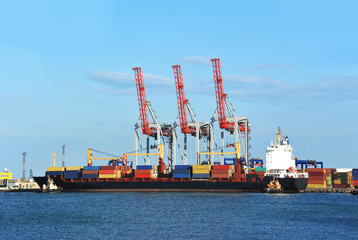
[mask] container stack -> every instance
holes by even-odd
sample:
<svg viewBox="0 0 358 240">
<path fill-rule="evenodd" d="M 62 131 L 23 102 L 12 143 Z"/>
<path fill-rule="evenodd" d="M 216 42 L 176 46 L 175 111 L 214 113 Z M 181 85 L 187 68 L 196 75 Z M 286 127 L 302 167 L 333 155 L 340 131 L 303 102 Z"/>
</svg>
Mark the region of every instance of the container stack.
<svg viewBox="0 0 358 240">
<path fill-rule="evenodd" d="M 122 174 L 132 174 L 133 171 L 131 167 L 129 166 L 119 166 L 121 171 L 122 171 Z"/>
<path fill-rule="evenodd" d="M 330 183 L 330 171 L 329 169 L 321 168 L 307 168 L 306 171 L 307 171 L 309 175 L 307 188 L 327 188 L 327 183 Z"/>
<path fill-rule="evenodd" d="M 254 168 L 254 173 L 258 176 L 256 177 L 260 179 L 263 180 L 266 170 L 266 168 L 262 167 L 256 167 L 258 168 Z"/>
<path fill-rule="evenodd" d="M 227 179 L 231 177 L 234 172 L 235 165 L 213 165 L 212 168 L 211 173 L 211 177 L 215 179 Z"/>
<path fill-rule="evenodd" d="M 136 167 L 135 174 L 135 178 L 152 178 L 158 175 L 154 175 L 157 174 L 157 166 L 145 165 L 137 165 Z"/>
<path fill-rule="evenodd" d="M 353 187 L 357 185 L 358 187 L 358 169 L 352 169 L 352 187 L 355 188 Z"/>
<path fill-rule="evenodd" d="M 68 166 L 70 167 L 66 167 L 64 173 L 64 178 L 67 179 L 78 179 L 80 177 L 81 171 L 84 167 L 80 166 Z"/>
<path fill-rule="evenodd" d="M 210 175 L 211 165 L 193 165 L 192 168 L 192 178 L 197 179 L 209 179 L 210 177 Z"/>
<path fill-rule="evenodd" d="M 189 165 L 175 165 L 175 169 L 173 171 L 173 177 L 176 178 L 190 178 L 191 172 L 191 167 L 193 166 Z"/>
<path fill-rule="evenodd" d="M 332 187 L 335 188 L 351 188 L 352 186 L 352 169 L 337 169 L 337 172 L 334 173 L 333 178 L 333 182 Z"/>
<path fill-rule="evenodd" d="M 121 173 L 120 166 L 101 166 L 99 172 L 99 178 L 121 178 Z"/>
<path fill-rule="evenodd" d="M 46 175 L 51 176 L 61 176 L 65 170 L 65 168 L 63 167 L 48 167 L 46 173 Z"/>
<path fill-rule="evenodd" d="M 83 171 L 82 172 L 82 178 L 85 179 L 94 178 L 98 178 L 99 174 L 100 167 L 98 166 L 85 166 Z"/>
</svg>

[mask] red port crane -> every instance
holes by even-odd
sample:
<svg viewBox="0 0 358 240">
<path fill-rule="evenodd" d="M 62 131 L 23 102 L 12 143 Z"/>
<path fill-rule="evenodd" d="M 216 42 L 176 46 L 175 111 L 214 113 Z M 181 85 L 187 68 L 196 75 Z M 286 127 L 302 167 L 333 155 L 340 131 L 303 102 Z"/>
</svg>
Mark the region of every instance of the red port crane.
<svg viewBox="0 0 358 240">
<path fill-rule="evenodd" d="M 172 147 L 172 128 L 170 124 L 166 123 L 159 123 L 151 107 L 150 102 L 146 98 L 144 82 L 143 75 L 142 71 L 140 67 L 133 68 L 135 75 L 136 84 L 138 100 L 140 116 L 142 132 L 143 134 L 148 136 L 147 141 L 147 153 L 149 153 L 149 136 L 154 137 L 157 141 L 157 146 L 161 145 L 160 144 L 160 136 L 169 137 L 169 155 L 168 153 L 169 162 L 171 162 L 172 156 L 171 157 Z M 149 123 L 148 110 L 149 110 L 151 116 L 154 123 Z M 137 152 L 137 140 L 138 136 L 136 135 L 136 147 L 135 151 Z M 135 164 L 137 166 L 137 156 Z"/>
<path fill-rule="evenodd" d="M 208 136 L 210 133 L 210 124 L 205 122 L 198 122 L 190 106 L 188 99 L 185 98 L 185 95 L 183 79 L 181 67 L 180 65 L 173 65 L 175 81 L 177 97 L 178 104 L 179 118 L 180 123 L 181 131 L 184 135 L 184 157 L 183 161 L 185 165 L 187 161 L 187 134 L 191 134 L 192 136 L 196 136 L 196 151 L 199 152 L 199 138 L 203 136 Z M 188 110 L 192 122 L 188 122 L 187 111 Z M 211 137 L 208 137 L 209 142 Z M 208 145 L 210 146 L 210 141 Z"/>
<path fill-rule="evenodd" d="M 245 142 L 245 158 L 248 162 L 248 134 L 250 131 L 249 124 L 247 118 L 243 117 L 237 117 L 232 107 L 227 98 L 227 96 L 223 89 L 223 81 L 221 67 L 220 58 L 215 58 L 211 60 L 213 66 L 213 70 L 215 87 L 217 108 L 219 127 L 224 130 L 224 129 L 228 131 L 232 134 L 235 134 L 235 142 L 238 142 L 239 135 L 239 131 L 244 132 Z M 223 134 L 222 135 L 222 148 L 224 147 Z M 227 107 L 229 118 L 226 114 L 226 110 L 225 106 Z"/>
</svg>

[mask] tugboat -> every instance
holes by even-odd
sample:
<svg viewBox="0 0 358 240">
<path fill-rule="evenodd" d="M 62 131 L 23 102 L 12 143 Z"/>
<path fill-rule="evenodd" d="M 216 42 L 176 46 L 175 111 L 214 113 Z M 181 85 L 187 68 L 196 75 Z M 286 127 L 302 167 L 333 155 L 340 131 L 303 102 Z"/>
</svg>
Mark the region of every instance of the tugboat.
<svg viewBox="0 0 358 240">
<path fill-rule="evenodd" d="M 46 184 L 43 184 L 42 188 L 36 191 L 38 193 L 52 193 L 61 192 L 61 188 L 57 187 L 54 182 L 53 179 L 49 178 L 48 179 Z"/>
<path fill-rule="evenodd" d="M 266 171 L 264 179 L 264 182 L 269 182 L 275 179 L 277 179 L 282 187 L 282 192 L 300 192 L 305 190 L 308 184 L 308 173 L 302 172 L 298 172 L 297 168 L 295 165 L 295 158 L 292 152 L 292 148 L 290 144 L 287 136 L 281 139 L 281 130 L 279 126 L 276 136 L 275 143 L 271 142 L 271 144 L 266 150 Z"/>
<path fill-rule="evenodd" d="M 281 193 L 282 191 L 281 185 L 278 180 L 274 178 L 271 182 L 270 180 L 270 182 L 265 190 L 266 193 Z"/>
</svg>

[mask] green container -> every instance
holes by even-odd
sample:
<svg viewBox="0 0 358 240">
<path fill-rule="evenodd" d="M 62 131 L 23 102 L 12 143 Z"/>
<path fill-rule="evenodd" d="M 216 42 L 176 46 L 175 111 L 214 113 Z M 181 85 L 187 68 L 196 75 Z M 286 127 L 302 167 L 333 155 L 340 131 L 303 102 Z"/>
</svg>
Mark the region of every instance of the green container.
<svg viewBox="0 0 358 240">
<path fill-rule="evenodd" d="M 266 172 L 266 168 L 261 167 L 257 167 L 256 169 L 255 167 L 255 172 Z"/>
</svg>

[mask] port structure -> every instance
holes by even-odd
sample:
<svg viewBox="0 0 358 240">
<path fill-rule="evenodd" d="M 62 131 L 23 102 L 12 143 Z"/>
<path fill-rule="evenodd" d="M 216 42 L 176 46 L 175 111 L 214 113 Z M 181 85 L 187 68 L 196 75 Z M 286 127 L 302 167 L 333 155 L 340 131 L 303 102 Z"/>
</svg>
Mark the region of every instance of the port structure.
<svg viewBox="0 0 358 240">
<path fill-rule="evenodd" d="M 237 117 L 231 104 L 228 100 L 227 95 L 223 89 L 223 81 L 221 67 L 220 58 L 212 58 L 211 61 L 213 65 L 213 71 L 215 87 L 216 98 L 217 108 L 217 119 L 216 119 L 219 123 L 219 127 L 221 130 L 221 152 L 223 153 L 225 147 L 224 136 L 224 132 L 227 131 L 231 134 L 234 134 L 235 140 L 235 146 L 239 141 L 239 137 L 241 142 L 241 137 L 245 138 L 244 144 L 242 144 L 245 161 L 245 165 L 248 166 L 249 150 L 249 140 L 250 124 L 246 117 Z M 221 164 L 223 164 L 224 160 L 223 154 L 221 158 Z M 227 108 L 228 117 L 226 113 Z M 227 146 L 233 146 L 231 144 Z"/>
<path fill-rule="evenodd" d="M 200 152 L 199 151 L 199 140 L 205 138 L 206 138 L 207 146 L 205 146 L 204 140 L 203 142 L 204 148 L 207 148 L 210 153 L 212 148 L 211 143 L 211 139 L 213 139 L 212 135 L 213 131 L 211 131 L 211 125 L 207 122 L 198 122 L 194 113 L 190 105 L 189 100 L 185 97 L 184 84 L 183 79 L 182 70 L 180 65 L 173 65 L 174 74 L 176 90 L 177 97 L 178 107 L 180 127 L 181 133 L 184 134 L 184 149 L 183 164 L 186 165 L 187 163 L 187 135 L 189 134 L 196 137 L 196 153 Z M 212 155 L 207 155 L 208 160 L 211 165 L 212 161 Z M 188 120 L 188 116 L 188 112 L 191 119 L 190 123 Z M 173 161 L 175 165 L 175 156 Z M 176 126 L 176 122 L 174 126 Z"/>
<path fill-rule="evenodd" d="M 169 145 L 167 153 L 170 168 L 172 166 L 173 146 L 173 132 L 171 124 L 167 123 L 159 123 L 156 117 L 149 101 L 147 101 L 146 96 L 143 75 L 142 71 L 140 67 L 134 67 L 133 70 L 135 74 L 137 92 L 141 125 L 135 124 L 135 153 L 139 152 L 138 151 L 138 141 L 143 154 L 143 149 L 140 140 L 138 130 L 139 127 L 143 128 L 142 129 L 142 134 L 147 136 L 147 145 L 146 149 L 147 151 L 145 160 L 145 164 L 148 165 L 150 164 L 149 152 L 150 148 L 158 148 L 160 145 L 160 137 L 166 137 L 168 141 Z M 157 142 L 156 146 L 149 147 L 149 141 L 150 137 L 153 137 Z M 139 154 L 135 154 L 135 161 L 134 166 L 136 169 Z M 149 121 L 148 110 L 150 114 L 153 121 L 151 124 Z M 162 142 L 165 143 L 165 140 Z"/>
</svg>

